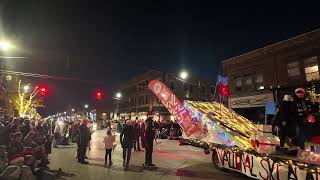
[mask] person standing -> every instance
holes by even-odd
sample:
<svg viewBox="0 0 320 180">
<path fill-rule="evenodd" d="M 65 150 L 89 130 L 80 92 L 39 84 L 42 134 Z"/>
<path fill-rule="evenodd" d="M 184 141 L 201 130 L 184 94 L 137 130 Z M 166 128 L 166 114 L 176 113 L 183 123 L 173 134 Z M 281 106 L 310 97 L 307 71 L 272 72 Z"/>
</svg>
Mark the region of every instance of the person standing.
<svg viewBox="0 0 320 180">
<path fill-rule="evenodd" d="M 295 94 L 291 109 L 292 115 L 293 113 L 292 119 L 293 117 L 292 121 L 296 124 L 295 128 L 296 136 L 293 143 L 294 145 L 298 145 L 300 148 L 304 149 L 304 144 L 307 138 L 306 136 L 306 132 L 308 121 L 308 119 L 312 117 L 313 116 L 312 111 L 312 107 L 313 105 L 311 101 L 307 100 L 306 101 L 305 94 L 306 93 L 304 88 L 298 88 L 295 90 Z"/>
<path fill-rule="evenodd" d="M 106 152 L 105 157 L 105 168 L 107 165 L 107 160 L 109 156 L 109 167 L 111 167 L 113 163 L 112 160 L 112 154 L 113 144 L 115 141 L 115 135 L 112 135 L 112 133 L 111 129 L 108 129 L 107 132 L 107 136 L 104 137 L 105 148 Z"/>
<path fill-rule="evenodd" d="M 139 139 L 141 135 L 140 134 L 140 128 L 138 120 L 138 117 L 136 117 L 136 120 L 134 124 L 134 151 L 141 151 L 140 146 L 140 144 Z"/>
<path fill-rule="evenodd" d="M 275 128 L 275 130 L 278 134 L 280 139 L 280 147 L 284 147 L 285 142 L 287 142 L 288 145 L 291 145 L 291 141 L 290 140 L 294 137 L 296 124 L 291 121 L 290 118 L 290 107 L 292 103 L 293 98 L 289 95 L 284 95 L 283 101 L 280 103 L 275 116 L 273 120 L 273 124 Z"/>
<path fill-rule="evenodd" d="M 87 160 L 86 162 L 85 159 L 86 149 L 90 140 L 91 140 L 91 136 L 90 129 L 87 127 L 88 121 L 87 119 L 83 119 L 81 124 L 78 130 L 77 137 L 77 142 L 78 148 L 77 152 L 78 162 L 82 164 L 88 164 Z"/>
<path fill-rule="evenodd" d="M 139 126 L 140 126 L 141 144 L 142 148 L 145 148 L 146 147 L 145 132 L 145 123 L 143 119 L 142 121 L 141 121 Z"/>
<path fill-rule="evenodd" d="M 147 114 L 146 127 L 145 135 L 146 137 L 146 148 L 145 161 L 145 165 L 148 166 L 155 166 L 152 162 L 153 144 L 153 142 L 155 138 L 155 129 L 153 123 L 153 117 L 151 113 L 149 113 Z"/>
<path fill-rule="evenodd" d="M 123 128 L 120 135 L 120 142 L 123 149 L 123 167 L 125 167 L 127 169 L 129 166 L 131 156 L 131 152 L 133 147 L 134 131 L 134 129 L 131 120 L 127 120 L 126 123 Z"/>
</svg>

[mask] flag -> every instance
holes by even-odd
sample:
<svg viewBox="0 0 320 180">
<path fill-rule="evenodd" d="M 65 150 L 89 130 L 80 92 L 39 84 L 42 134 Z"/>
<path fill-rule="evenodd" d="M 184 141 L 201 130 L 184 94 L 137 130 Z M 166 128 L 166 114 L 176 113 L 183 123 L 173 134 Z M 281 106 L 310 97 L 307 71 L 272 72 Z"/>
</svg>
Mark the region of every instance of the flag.
<svg viewBox="0 0 320 180">
<path fill-rule="evenodd" d="M 220 95 L 223 96 L 228 97 L 230 94 L 229 90 L 229 86 L 228 77 L 226 77 L 219 75 L 218 77 L 219 81 L 219 85 Z"/>
</svg>

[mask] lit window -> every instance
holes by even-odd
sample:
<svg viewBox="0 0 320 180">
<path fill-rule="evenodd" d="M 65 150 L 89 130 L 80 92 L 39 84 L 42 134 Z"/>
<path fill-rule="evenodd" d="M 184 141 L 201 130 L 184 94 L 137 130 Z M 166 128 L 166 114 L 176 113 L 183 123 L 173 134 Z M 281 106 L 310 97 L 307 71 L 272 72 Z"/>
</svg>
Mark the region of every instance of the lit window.
<svg viewBox="0 0 320 180">
<path fill-rule="evenodd" d="M 307 81 L 318 80 L 319 78 L 319 71 L 318 66 L 317 57 L 310 57 L 312 58 L 305 59 L 304 62 L 304 67 L 306 78 Z"/>
</svg>

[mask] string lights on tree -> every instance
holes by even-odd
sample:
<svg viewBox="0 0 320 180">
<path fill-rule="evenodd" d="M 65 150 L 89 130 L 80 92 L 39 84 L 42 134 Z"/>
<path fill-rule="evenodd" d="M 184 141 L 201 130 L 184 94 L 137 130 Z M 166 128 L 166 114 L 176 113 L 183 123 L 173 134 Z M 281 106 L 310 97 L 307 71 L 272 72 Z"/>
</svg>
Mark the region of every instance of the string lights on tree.
<svg viewBox="0 0 320 180">
<path fill-rule="evenodd" d="M 22 88 L 21 81 L 22 80 L 19 80 L 18 85 L 18 96 L 15 102 L 16 102 L 16 108 L 20 117 L 24 117 L 27 115 L 34 117 L 39 117 L 39 115 L 36 110 L 37 107 L 41 107 L 42 106 L 41 102 L 40 102 L 37 100 L 35 98 L 39 91 L 37 86 L 31 91 L 26 91 L 30 89 L 25 87 L 27 87 L 28 86 L 23 86 Z"/>
</svg>

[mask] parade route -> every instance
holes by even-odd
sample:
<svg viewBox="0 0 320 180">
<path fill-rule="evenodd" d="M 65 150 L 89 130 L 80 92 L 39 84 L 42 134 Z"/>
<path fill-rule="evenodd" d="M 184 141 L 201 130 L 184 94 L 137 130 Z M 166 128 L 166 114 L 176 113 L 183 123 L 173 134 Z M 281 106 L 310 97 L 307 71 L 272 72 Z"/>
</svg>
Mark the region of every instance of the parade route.
<svg viewBox="0 0 320 180">
<path fill-rule="evenodd" d="M 91 147 L 91 151 L 87 151 L 87 155 L 89 159 L 89 165 L 78 164 L 75 157 L 76 145 L 74 144 L 67 146 L 59 146 L 59 148 L 55 148 L 50 156 L 50 168 L 57 170 L 57 169 L 61 168 L 64 172 L 69 174 L 69 176 L 64 176 L 65 179 L 79 179 L 83 180 L 88 179 L 102 180 L 103 179 L 144 180 L 155 179 L 178 180 L 225 179 L 246 179 L 246 177 L 236 175 L 236 174 L 225 173 L 215 169 L 212 164 L 211 159 L 211 155 L 204 155 L 203 150 L 189 146 L 179 146 L 177 141 L 163 140 L 159 140 L 154 146 L 153 162 L 158 166 L 158 170 L 149 170 L 143 169 L 142 165 L 144 162 L 144 152 L 133 152 L 132 154 L 131 165 L 127 171 L 124 171 L 122 164 L 122 149 L 119 142 L 119 135 L 117 135 L 117 146 L 112 154 L 113 166 L 109 169 L 104 167 L 104 152 L 103 137 L 105 133 L 105 130 L 98 130 L 92 136 Z"/>
</svg>

